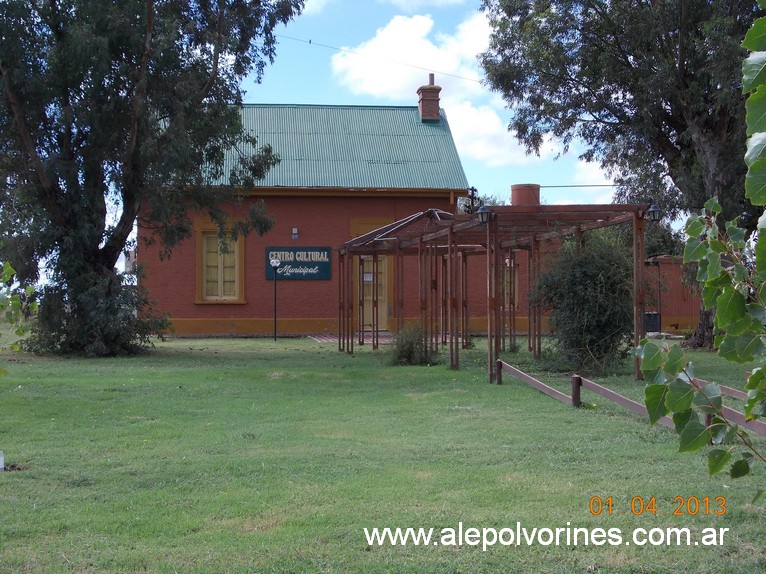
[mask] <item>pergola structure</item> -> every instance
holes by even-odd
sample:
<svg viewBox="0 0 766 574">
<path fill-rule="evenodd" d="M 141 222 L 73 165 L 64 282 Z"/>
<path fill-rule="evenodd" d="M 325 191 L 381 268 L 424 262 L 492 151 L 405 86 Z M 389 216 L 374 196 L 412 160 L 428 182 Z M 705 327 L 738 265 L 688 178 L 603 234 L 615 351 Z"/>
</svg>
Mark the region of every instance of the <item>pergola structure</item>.
<svg viewBox="0 0 766 574">
<path fill-rule="evenodd" d="M 568 236 L 578 236 L 590 230 L 620 224 L 633 223 L 633 277 L 634 343 L 638 344 L 644 333 L 643 321 L 645 304 L 643 275 L 645 254 L 644 237 L 645 220 L 657 207 L 632 204 L 570 205 L 530 205 L 482 207 L 473 215 L 458 215 L 435 209 L 423 211 L 350 240 L 339 248 L 340 281 L 339 298 L 339 351 L 353 353 L 356 331 L 359 345 L 365 342 L 365 321 L 361 290 L 363 282 L 361 259 L 371 260 L 372 276 L 366 279 L 372 286 L 371 340 L 374 349 L 379 345 L 378 290 L 379 257 L 393 256 L 393 313 L 397 331 L 404 326 L 404 258 L 417 257 L 420 320 L 424 328 L 426 343 L 435 349 L 441 344 L 449 347 L 450 368 L 459 368 L 459 347 L 467 342 L 469 318 L 467 258 L 483 256 L 486 266 L 486 309 L 489 382 L 497 381 L 496 361 L 508 338 L 515 343 L 517 307 L 512 288 L 510 294 L 503 294 L 505 268 L 513 275 L 517 258 L 525 252 L 528 258 L 529 284 L 534 285 L 541 271 L 541 262 L 544 243 Z M 529 348 L 537 359 L 541 357 L 541 310 L 531 304 L 527 310 L 527 331 Z M 634 375 L 640 380 L 641 373 L 636 359 Z M 354 273 L 360 274 L 355 289 Z M 516 283 L 511 275 L 510 286 Z"/>
</svg>

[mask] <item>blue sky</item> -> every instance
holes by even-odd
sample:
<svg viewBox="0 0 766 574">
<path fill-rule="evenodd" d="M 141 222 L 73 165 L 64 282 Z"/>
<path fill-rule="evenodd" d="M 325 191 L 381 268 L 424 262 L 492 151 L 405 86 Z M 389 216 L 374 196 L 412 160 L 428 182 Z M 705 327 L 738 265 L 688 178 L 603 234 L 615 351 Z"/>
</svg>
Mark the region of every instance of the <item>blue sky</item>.
<svg viewBox="0 0 766 574">
<path fill-rule="evenodd" d="M 510 185 L 517 183 L 537 183 L 543 186 L 541 193 L 543 203 L 611 203 L 611 187 L 548 188 L 544 186 L 604 185 L 610 183 L 596 165 L 578 161 L 576 149 L 557 159 L 562 147 L 554 141 L 549 143 L 539 156 L 528 156 L 507 129 L 510 114 L 501 98 L 482 84 L 483 75 L 476 57 L 488 46 L 489 26 L 476 0 L 307 0 L 304 13 L 278 32 L 279 43 L 274 64 L 266 68 L 262 82 L 247 81 L 245 101 L 251 103 L 339 104 L 360 105 L 417 105 L 417 88 L 428 82 L 428 73 L 434 73 L 438 85 L 442 86 L 441 107 L 445 110 L 469 183 L 483 195 L 493 195 L 508 203 Z"/>
</svg>

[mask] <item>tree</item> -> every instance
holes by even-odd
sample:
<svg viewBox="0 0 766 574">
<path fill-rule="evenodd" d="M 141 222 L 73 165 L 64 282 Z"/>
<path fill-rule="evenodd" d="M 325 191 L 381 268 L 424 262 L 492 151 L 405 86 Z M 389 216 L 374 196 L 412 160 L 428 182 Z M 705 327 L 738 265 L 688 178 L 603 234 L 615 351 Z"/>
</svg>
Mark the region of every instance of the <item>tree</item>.
<svg viewBox="0 0 766 574">
<path fill-rule="evenodd" d="M 721 230 L 718 223 L 723 209 L 715 197 L 706 202 L 702 212 L 689 218 L 684 229 L 688 237 L 684 253 L 685 261 L 698 263 L 697 280 L 701 283 L 705 308 L 719 307 L 715 317 L 716 345 L 720 357 L 734 362 L 761 361 L 766 354 L 766 215 L 757 222 L 757 236 L 748 240 L 746 230 L 729 220 Z M 678 346 L 644 340 L 636 351 L 648 384 L 645 391 L 645 402 L 652 423 L 670 412 L 679 436 L 679 452 L 699 450 L 711 443 L 715 446 L 708 451 L 708 471 L 712 475 L 728 467 L 730 476 L 736 478 L 748 474 L 755 462 L 766 463 L 766 455 L 750 439 L 745 429 L 728 419 L 723 407 L 719 384 L 701 382 L 695 376 L 689 359 Z M 766 111 L 766 18 L 759 18 L 747 33 L 743 45 L 752 52 L 743 65 L 744 91 L 747 95 L 747 110 L 746 197 L 755 205 L 766 206 Z M 747 421 L 766 416 L 766 370 L 762 365 L 752 370 L 745 387 L 749 393 L 744 412 Z M 762 487 L 755 493 L 754 502 L 766 491 Z"/>
<path fill-rule="evenodd" d="M 740 43 L 758 12 L 754 1 L 677 0 L 663 3 L 589 0 L 558 0 L 543 3 L 521 0 L 484 0 L 482 7 L 488 12 L 493 30 L 488 51 L 480 57 L 490 86 L 502 94 L 513 114 L 510 127 L 530 152 L 537 152 L 547 136 L 561 139 L 567 148 L 576 139 L 588 146 L 582 158 L 597 161 L 622 178 L 642 178 L 654 193 L 667 176 L 684 200 L 663 207 L 667 210 L 701 209 L 707 198 L 720 195 L 725 217 L 738 217 L 750 209 L 743 200 L 744 107 L 739 69 L 744 53 Z"/>
<path fill-rule="evenodd" d="M 467 214 L 473 213 L 479 208 L 483 206 L 496 206 L 503 205 L 503 201 L 494 196 L 488 195 L 480 195 L 475 188 L 469 188 L 469 195 L 458 199 L 458 213 Z"/>
<path fill-rule="evenodd" d="M 739 67 L 744 55 L 741 40 L 759 12 L 755 1 L 675 0 L 660 3 L 623 0 L 557 0 L 542 3 L 529 0 L 483 0 L 482 8 L 489 14 L 492 30 L 489 49 L 480 57 L 490 86 L 502 94 L 512 113 L 510 128 L 530 152 L 537 152 L 547 137 L 561 139 L 566 150 L 575 140 L 587 146 L 582 158 L 599 162 L 621 185 L 617 197 L 634 202 L 656 200 L 670 218 L 702 208 L 707 199 L 718 196 L 724 220 L 737 219 L 751 233 L 762 210 L 744 200 L 745 109 Z"/>
<path fill-rule="evenodd" d="M 166 255 L 192 232 L 188 209 L 206 211 L 218 225 L 222 239 L 228 233 L 266 232 L 273 223 L 262 202 L 256 202 L 246 221 L 228 222 L 225 204 L 236 201 L 279 160 L 277 154 L 243 129 L 237 105 L 242 102 L 241 79 L 254 72 L 258 80 L 275 55 L 275 28 L 301 13 L 304 0 L 215 0 L 176 1 L 168 0 L 74 0 L 20 2 L 5 2 L 0 13 L 0 33 L 7 40 L 0 43 L 0 174 L 1 256 L 14 265 L 22 283 L 35 282 L 41 261 L 47 264 L 51 283 L 41 291 L 40 340 L 53 349 L 100 355 L 134 351 L 135 339 L 152 327 L 145 296 L 114 269 L 120 256 L 129 246 L 137 217 L 162 244 Z M 239 151 L 238 165 L 225 165 L 226 150 Z M 109 320 L 119 315 L 125 322 Z"/>
</svg>

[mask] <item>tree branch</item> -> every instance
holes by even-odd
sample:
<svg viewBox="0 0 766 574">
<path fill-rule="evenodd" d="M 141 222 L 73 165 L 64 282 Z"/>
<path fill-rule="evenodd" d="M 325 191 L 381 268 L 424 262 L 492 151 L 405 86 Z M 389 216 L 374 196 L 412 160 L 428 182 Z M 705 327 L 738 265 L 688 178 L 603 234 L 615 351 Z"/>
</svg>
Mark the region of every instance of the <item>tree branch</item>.
<svg viewBox="0 0 766 574">
<path fill-rule="evenodd" d="M 209 75 L 207 81 L 195 98 L 196 105 L 202 103 L 209 93 L 214 85 L 218 75 L 222 39 L 223 35 L 223 27 L 225 19 L 225 1 L 219 0 L 218 5 L 218 19 L 216 27 L 216 35 L 213 50 L 213 57 L 211 70 Z"/>
<path fill-rule="evenodd" d="M 51 198 L 54 194 L 53 185 L 45 170 L 43 163 L 37 151 L 33 137 L 26 120 L 26 114 L 22 103 L 13 89 L 11 83 L 9 76 L 9 72 L 4 62 L 0 62 L 0 79 L 2 80 L 5 94 L 8 99 L 14 119 L 22 148 L 29 156 L 32 162 L 39 183 L 47 195 Z"/>
<path fill-rule="evenodd" d="M 113 265 L 116 261 L 126 241 L 133 229 L 133 225 L 140 208 L 140 196 L 139 189 L 141 184 L 138 180 L 137 169 L 140 160 L 139 156 L 138 135 L 140 121 L 146 110 L 147 75 L 150 55 L 152 51 L 155 12 L 153 0 L 146 0 L 146 27 L 143 52 L 133 88 L 129 126 L 128 141 L 123 166 L 122 212 L 119 220 L 102 249 L 102 255 L 106 263 Z"/>
</svg>

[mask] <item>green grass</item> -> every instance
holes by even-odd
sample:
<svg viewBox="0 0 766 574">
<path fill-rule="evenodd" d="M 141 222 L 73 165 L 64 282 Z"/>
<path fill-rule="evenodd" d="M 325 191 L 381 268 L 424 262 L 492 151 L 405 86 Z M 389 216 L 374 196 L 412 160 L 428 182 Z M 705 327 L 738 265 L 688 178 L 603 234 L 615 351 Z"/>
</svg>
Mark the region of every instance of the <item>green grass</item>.
<svg viewBox="0 0 766 574">
<path fill-rule="evenodd" d="M 337 346 L 304 339 L 278 340 L 169 340 L 147 356 L 104 360 L 41 358 L 24 355 L 1 356 L 11 374 L 0 379 L 0 447 L 7 463 L 23 469 L 0 474 L 0 572 L 218 573 L 273 572 L 395 572 L 399 573 L 492 572 L 706 573 L 766 571 L 765 509 L 747 504 L 765 472 L 734 481 L 722 474 L 710 479 L 705 472 L 704 453 L 677 454 L 677 436 L 617 407 L 598 404 L 594 409 L 575 410 L 510 379 L 502 387 L 487 384 L 483 346 L 461 356 L 462 370 L 450 371 L 445 364 L 429 367 L 390 367 L 388 353 L 359 349 L 355 357 L 337 352 Z M 548 527 L 621 528 L 626 534 L 636 527 L 730 528 L 722 547 L 553 546 L 471 547 L 368 546 L 363 527 L 484 528 L 515 527 L 517 520 L 529 529 Z M 672 517 L 676 496 L 726 497 L 727 514 Z M 658 515 L 632 516 L 629 502 L 635 496 L 656 498 Z M 588 505 L 591 497 L 613 497 L 614 515 L 592 516 Z M 640 391 L 640 386 L 622 372 L 612 383 Z M 545 375 L 563 386 L 568 378 Z"/>
</svg>

